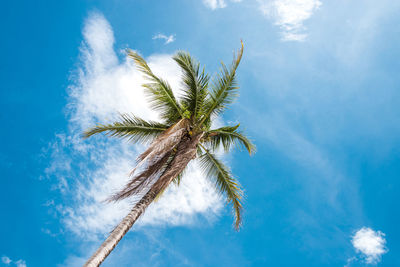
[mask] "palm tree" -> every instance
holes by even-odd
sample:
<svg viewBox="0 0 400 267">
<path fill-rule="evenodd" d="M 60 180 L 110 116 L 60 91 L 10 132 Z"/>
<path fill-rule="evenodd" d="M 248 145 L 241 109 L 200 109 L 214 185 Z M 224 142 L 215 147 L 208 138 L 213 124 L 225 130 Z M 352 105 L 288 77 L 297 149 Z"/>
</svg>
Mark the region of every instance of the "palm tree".
<svg viewBox="0 0 400 267">
<path fill-rule="evenodd" d="M 217 129 L 211 129 L 211 121 L 225 110 L 227 105 L 232 103 L 237 96 L 239 87 L 236 82 L 236 71 L 243 54 L 243 42 L 241 48 L 234 58 L 232 65 L 227 68 L 222 62 L 221 73 L 210 84 L 210 78 L 200 66 L 201 65 L 186 52 L 178 52 L 173 58 L 182 70 L 183 94 L 179 102 L 175 97 L 169 84 L 154 74 L 143 58 L 133 51 L 128 50 L 128 56 L 132 58 L 148 82 L 143 85 L 148 96 L 151 106 L 159 112 L 162 122 L 147 121 L 131 114 L 121 114 L 118 122 L 102 125 L 98 125 L 88 130 L 83 134 L 86 138 L 96 134 L 104 132 L 110 136 L 115 137 L 126 138 L 134 142 L 150 143 L 149 147 L 137 157 L 137 167 L 132 171 L 130 180 L 123 189 L 109 198 L 110 201 L 118 201 L 134 195 L 138 200 L 129 213 L 110 234 L 100 247 L 85 264 L 85 266 L 99 266 L 122 238 L 151 203 L 174 181 L 178 186 L 183 172 L 191 160 L 198 158 L 206 176 L 214 180 L 215 186 L 220 193 L 225 195 L 228 202 L 232 205 L 235 218 L 235 229 L 239 229 L 241 222 L 241 216 L 243 192 L 239 183 L 232 175 L 229 169 L 216 157 L 215 152 L 222 146 L 227 152 L 234 146 L 242 146 L 251 154 L 255 151 L 255 147 L 247 137 L 238 130 L 239 125 L 222 127 Z"/>
</svg>

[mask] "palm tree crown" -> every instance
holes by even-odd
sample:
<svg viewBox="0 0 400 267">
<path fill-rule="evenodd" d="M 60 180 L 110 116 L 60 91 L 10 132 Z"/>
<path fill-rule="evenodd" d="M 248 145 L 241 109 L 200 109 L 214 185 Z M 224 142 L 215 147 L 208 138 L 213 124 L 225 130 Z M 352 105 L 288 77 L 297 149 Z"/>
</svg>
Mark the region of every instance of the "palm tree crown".
<svg viewBox="0 0 400 267">
<path fill-rule="evenodd" d="M 210 82 L 210 77 L 195 59 L 188 53 L 180 51 L 173 58 L 182 70 L 182 78 L 183 92 L 180 99 L 176 99 L 168 82 L 155 75 L 143 58 L 133 51 L 128 50 L 128 56 L 134 60 L 138 68 L 144 75 L 147 82 L 143 85 L 152 108 L 159 112 L 161 122 L 148 121 L 131 114 L 121 114 L 119 121 L 109 124 L 100 124 L 88 130 L 83 134 L 86 138 L 98 133 L 104 132 L 110 136 L 126 138 L 134 142 L 139 142 L 149 144 L 148 148 L 138 156 L 136 168 L 132 171 L 130 180 L 122 190 L 111 196 L 109 200 L 116 201 L 132 196 L 138 196 L 144 199 L 151 193 L 151 197 L 147 197 L 147 201 L 128 229 L 153 200 L 162 194 L 171 182 L 179 183 L 183 172 L 187 165 L 192 159 L 197 158 L 206 176 L 214 181 L 214 185 L 221 194 L 225 195 L 228 202 L 232 205 L 235 218 L 235 228 L 239 229 L 241 222 L 241 215 L 243 194 L 240 183 L 232 175 L 230 171 L 215 154 L 222 147 L 226 152 L 235 146 L 243 147 L 251 154 L 255 151 L 255 147 L 245 135 L 238 130 L 239 124 L 232 126 L 226 126 L 211 130 L 211 120 L 221 114 L 237 97 L 239 88 L 236 81 L 236 71 L 243 55 L 243 42 L 230 67 L 222 64 L 220 73 Z M 141 206 L 140 200 L 136 206 Z M 117 244 L 118 239 L 110 250 Z"/>
</svg>

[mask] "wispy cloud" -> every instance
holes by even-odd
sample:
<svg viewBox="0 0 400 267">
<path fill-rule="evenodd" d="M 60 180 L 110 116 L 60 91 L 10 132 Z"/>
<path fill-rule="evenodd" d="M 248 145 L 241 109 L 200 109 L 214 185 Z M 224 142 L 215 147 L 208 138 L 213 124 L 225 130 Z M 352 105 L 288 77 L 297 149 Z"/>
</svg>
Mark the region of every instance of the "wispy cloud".
<svg viewBox="0 0 400 267">
<path fill-rule="evenodd" d="M 175 41 L 175 34 L 167 36 L 167 35 L 159 33 L 159 34 L 154 35 L 152 39 L 154 40 L 158 39 L 162 39 L 165 40 L 165 44 L 167 44 L 171 43 Z"/>
<path fill-rule="evenodd" d="M 203 0 L 203 3 L 209 8 L 213 10 L 220 8 L 225 8 L 226 6 L 226 2 L 223 0 Z"/>
<path fill-rule="evenodd" d="M 284 115 L 275 112 L 270 114 L 263 114 L 260 118 L 260 123 L 256 123 L 258 130 L 262 129 L 260 137 L 267 141 L 269 145 L 275 147 L 289 158 L 302 166 L 306 169 L 311 169 L 317 176 L 309 175 L 306 182 L 313 185 L 309 188 L 309 197 L 313 197 L 317 194 L 319 199 L 323 193 L 323 200 L 333 206 L 337 205 L 339 190 L 343 181 L 343 176 L 340 171 L 336 168 L 326 152 L 319 146 L 309 139 L 294 125 L 292 125 Z M 260 129 L 260 125 L 269 125 Z"/>
<path fill-rule="evenodd" d="M 339 239 L 343 237 L 342 243 L 348 241 L 341 230 L 329 225 L 322 227 L 328 221 L 334 220 L 339 217 L 348 222 L 362 218 L 363 214 L 357 190 L 353 181 L 336 163 L 327 150 L 303 131 L 286 113 L 284 105 L 280 106 L 272 111 L 260 115 L 260 112 L 254 113 L 249 112 L 249 117 L 256 118 L 253 124 L 252 132 L 258 134 L 257 140 L 266 142 L 268 147 L 276 149 L 278 154 L 280 153 L 287 158 L 291 165 L 298 170 L 288 177 L 282 179 L 289 179 L 290 183 L 299 184 L 302 189 L 298 192 L 289 193 L 300 201 L 293 205 L 287 223 L 296 229 L 295 233 L 296 237 L 302 240 L 302 246 L 307 247 L 311 250 L 318 251 L 329 242 L 337 242 L 325 237 L 332 235 Z M 320 251 L 324 256 L 331 257 L 324 251 Z M 275 182 L 270 182 L 269 186 L 273 186 Z M 280 180 L 279 184 L 286 183 Z"/>
<path fill-rule="evenodd" d="M 93 13 L 86 21 L 84 29 L 84 40 L 81 50 L 81 66 L 74 77 L 74 83 L 69 90 L 69 133 L 57 135 L 58 141 L 51 145 L 50 149 L 54 152 L 52 164 L 47 171 L 48 176 L 54 175 L 59 178 L 58 187 L 68 201 L 62 204 L 55 205 L 67 229 L 82 237 L 91 238 L 107 233 L 126 215 L 132 205 L 132 201 L 122 201 L 116 204 L 108 204 L 103 202 L 109 195 L 122 187 L 127 181 L 129 173 L 133 167 L 135 159 L 141 147 L 117 140 L 110 140 L 101 136 L 84 141 L 80 136 L 84 129 L 97 123 L 113 120 L 119 112 L 132 113 L 146 119 L 158 120 L 157 114 L 149 108 L 141 85 L 144 81 L 141 74 L 137 71 L 129 58 L 120 63 L 113 47 L 114 43 L 113 29 L 101 14 Z M 186 225 L 195 223 L 199 219 L 212 220 L 221 210 L 223 203 L 209 181 L 205 179 L 195 164 L 192 164 L 178 189 L 172 185 L 159 201 L 151 205 L 136 227 L 146 225 Z M 180 71 L 169 55 L 157 55 L 146 58 L 155 73 L 168 80 L 175 90 L 180 87 Z"/>
<path fill-rule="evenodd" d="M 10 258 L 6 256 L 2 256 L 1 260 L 3 261 L 1 262 L 8 265 L 12 262 Z"/>
<path fill-rule="evenodd" d="M 351 242 L 357 252 L 361 254 L 367 264 L 377 264 L 381 260 L 381 256 L 388 251 L 386 247 L 386 243 L 385 234 L 379 231 L 374 231 L 372 228 L 363 227 L 357 231 L 352 238 Z"/>
<path fill-rule="evenodd" d="M 155 228 L 148 228 L 146 231 L 136 232 L 134 238 L 130 238 L 128 237 L 118 244 L 118 249 L 114 250 L 108 258 L 105 263 L 106 266 L 130 266 L 134 261 L 137 266 L 165 266 L 167 262 L 173 262 L 174 266 L 192 266 L 196 265 L 187 255 L 177 248 L 177 244 L 175 244 L 169 238 L 162 234 L 162 230 Z M 69 255 L 58 267 L 82 266 L 95 250 L 96 246 L 87 245 L 80 251 L 79 255 Z M 169 257 L 165 257 L 167 253 Z M 133 250 L 136 253 L 132 253 Z"/>
<path fill-rule="evenodd" d="M 26 262 L 23 260 L 19 260 L 15 262 L 15 265 L 18 267 L 27 267 Z"/>
<path fill-rule="evenodd" d="M 313 14 L 321 5 L 321 1 L 317 0 L 258 0 L 260 7 L 261 12 L 267 17 L 273 20 L 275 24 L 281 28 L 282 32 L 282 40 L 287 41 L 304 41 L 307 36 L 306 32 L 306 28 L 303 23 L 310 18 Z"/>
<path fill-rule="evenodd" d="M 225 0 L 203 0 L 204 5 L 209 8 L 213 10 L 227 7 L 227 4 Z M 241 0 L 231 0 L 229 1 L 237 3 L 243 1 Z"/>
<path fill-rule="evenodd" d="M 2 256 L 1 259 L 2 263 L 7 264 L 5 265 L 10 265 L 12 264 L 17 267 L 27 267 L 26 263 L 25 261 L 21 259 L 16 261 L 11 260 L 10 258 L 6 256 Z"/>
</svg>

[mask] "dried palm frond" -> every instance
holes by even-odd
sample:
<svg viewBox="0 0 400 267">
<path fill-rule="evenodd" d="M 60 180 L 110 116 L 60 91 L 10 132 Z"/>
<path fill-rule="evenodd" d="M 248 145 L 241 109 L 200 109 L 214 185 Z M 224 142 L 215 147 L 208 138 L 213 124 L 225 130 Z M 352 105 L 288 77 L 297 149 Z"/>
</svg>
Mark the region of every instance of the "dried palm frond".
<svg viewBox="0 0 400 267">
<path fill-rule="evenodd" d="M 158 136 L 144 152 L 138 156 L 137 161 L 137 165 L 132 171 L 130 175 L 132 176 L 136 170 L 144 164 L 150 166 L 156 163 L 158 159 L 164 156 L 168 152 L 174 149 L 178 144 L 182 138 L 184 134 L 188 132 L 188 119 L 182 119 L 165 131 L 165 132 Z"/>
<path fill-rule="evenodd" d="M 189 162 L 196 157 L 197 146 L 203 134 L 202 133 L 192 136 L 185 136 L 180 143 L 177 148 L 176 155 L 159 179 L 152 186 L 152 190 L 159 192 L 163 191 L 171 182 L 174 178 L 178 176 L 186 167 Z"/>
<path fill-rule="evenodd" d="M 161 173 L 164 165 L 167 163 L 170 157 L 171 151 L 167 153 L 155 163 L 147 167 L 145 170 L 131 178 L 131 179 L 125 186 L 122 190 L 116 193 L 109 198 L 108 197 L 108 201 L 119 201 L 125 198 L 129 197 L 133 195 L 137 195 L 144 191 L 156 180 L 157 180 Z"/>
<path fill-rule="evenodd" d="M 168 150 L 172 147 L 177 144 L 177 143 L 188 130 L 188 126 L 189 124 L 187 119 L 182 119 L 172 126 L 159 136 L 154 141 L 143 153 L 138 156 L 138 161 L 142 161 L 151 155 L 156 155 L 163 151 Z"/>
</svg>

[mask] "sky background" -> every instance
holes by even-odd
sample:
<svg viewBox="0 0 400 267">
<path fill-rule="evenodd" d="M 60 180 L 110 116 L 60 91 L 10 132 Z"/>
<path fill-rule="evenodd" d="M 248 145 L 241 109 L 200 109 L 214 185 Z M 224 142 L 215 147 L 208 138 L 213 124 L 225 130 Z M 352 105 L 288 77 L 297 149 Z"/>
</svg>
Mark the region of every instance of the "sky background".
<svg viewBox="0 0 400 267">
<path fill-rule="evenodd" d="M 130 47 L 143 55 L 155 72 L 169 81 L 178 95 L 180 72 L 170 57 L 178 50 L 187 50 L 202 63 L 211 75 L 217 72 L 221 61 L 230 63 L 242 39 L 245 45 L 244 55 L 238 70 L 240 97 L 223 116 L 216 121 L 216 125 L 240 123 L 257 146 L 257 153 L 251 157 L 241 150 L 223 157 L 243 186 L 246 194 L 243 226 L 239 232 L 234 231 L 231 210 L 203 176 L 196 164 L 192 164 L 180 188 L 173 187 L 149 209 L 106 260 L 105 266 L 400 266 L 400 179 L 400 39 L 400 1 L 346 0 L 205 0 L 147 1 L 143 0 L 85 1 L 39 1 L 6 1 L 0 10 L 1 43 L 0 85 L 0 168 L 2 193 L 0 197 L 0 266 L 81 266 L 130 208 L 131 201 L 108 205 L 102 201 L 125 183 L 136 155 L 144 148 L 124 141 L 108 140 L 103 135 L 82 141 L 81 132 L 95 123 L 112 121 L 119 112 L 131 112 L 148 119 L 158 119 L 147 105 L 140 86 L 143 80 L 123 50 Z"/>
</svg>

